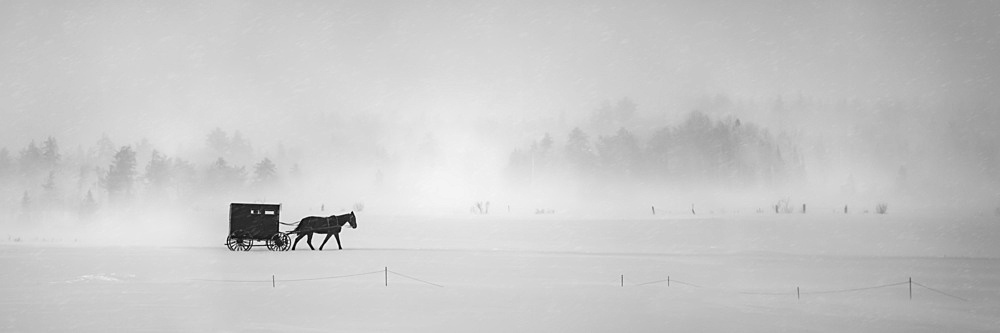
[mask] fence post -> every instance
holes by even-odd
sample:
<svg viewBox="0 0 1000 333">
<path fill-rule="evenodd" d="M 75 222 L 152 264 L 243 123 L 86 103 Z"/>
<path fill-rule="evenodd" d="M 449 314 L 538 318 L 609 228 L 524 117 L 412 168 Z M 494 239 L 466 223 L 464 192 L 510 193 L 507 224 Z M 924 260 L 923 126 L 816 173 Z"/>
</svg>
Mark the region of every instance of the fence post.
<svg viewBox="0 0 1000 333">
<path fill-rule="evenodd" d="M 667 285 L 669 288 L 670 284 L 670 276 L 667 276 Z"/>
<path fill-rule="evenodd" d="M 387 278 L 388 274 L 387 267 L 388 266 L 384 267 L 384 276 L 385 286 L 387 286 Z"/>
<path fill-rule="evenodd" d="M 272 288 L 275 288 L 276 286 L 275 279 L 275 275 L 272 274 Z"/>
<path fill-rule="evenodd" d="M 800 294 L 800 287 L 797 286 L 796 289 L 797 299 L 801 299 Z"/>
<path fill-rule="evenodd" d="M 913 282 L 912 281 L 912 277 L 909 277 L 908 281 L 909 289 L 909 299 L 912 300 L 912 286 Z"/>
<path fill-rule="evenodd" d="M 622 273 L 621 278 L 621 287 L 625 286 L 624 285 L 624 276 Z"/>
</svg>

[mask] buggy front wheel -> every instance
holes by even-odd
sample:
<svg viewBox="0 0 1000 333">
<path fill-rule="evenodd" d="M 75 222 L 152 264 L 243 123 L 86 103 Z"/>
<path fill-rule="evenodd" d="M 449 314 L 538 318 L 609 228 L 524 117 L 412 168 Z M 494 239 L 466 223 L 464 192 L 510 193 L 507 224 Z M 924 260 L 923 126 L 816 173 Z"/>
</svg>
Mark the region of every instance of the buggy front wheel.
<svg viewBox="0 0 1000 333">
<path fill-rule="evenodd" d="M 266 241 L 267 248 L 272 251 L 287 251 L 290 247 L 290 239 L 288 235 L 284 233 L 277 233 Z"/>
<path fill-rule="evenodd" d="M 232 251 L 249 251 L 252 246 L 252 239 L 243 238 L 241 237 L 237 237 L 233 235 L 228 235 L 226 243 L 227 247 Z"/>
</svg>

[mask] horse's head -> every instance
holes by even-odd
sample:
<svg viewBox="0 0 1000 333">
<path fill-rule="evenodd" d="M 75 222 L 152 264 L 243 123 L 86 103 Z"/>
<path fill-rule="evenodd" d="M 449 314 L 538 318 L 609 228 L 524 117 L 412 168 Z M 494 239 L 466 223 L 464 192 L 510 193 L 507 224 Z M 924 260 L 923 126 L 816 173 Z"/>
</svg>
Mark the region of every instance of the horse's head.
<svg viewBox="0 0 1000 333">
<path fill-rule="evenodd" d="M 353 229 L 356 229 L 357 227 L 356 216 L 354 212 L 352 211 L 349 216 L 348 222 Z"/>
</svg>

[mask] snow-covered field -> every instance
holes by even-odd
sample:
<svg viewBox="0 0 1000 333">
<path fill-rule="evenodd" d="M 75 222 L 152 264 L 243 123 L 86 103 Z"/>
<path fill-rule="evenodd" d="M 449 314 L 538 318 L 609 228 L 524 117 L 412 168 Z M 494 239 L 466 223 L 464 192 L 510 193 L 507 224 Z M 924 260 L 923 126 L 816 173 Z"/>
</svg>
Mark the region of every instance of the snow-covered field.
<svg viewBox="0 0 1000 333">
<path fill-rule="evenodd" d="M 401 217 L 359 215 L 359 228 L 344 230 L 342 252 L 331 242 L 324 251 L 312 251 L 302 242 L 296 252 L 270 252 L 261 246 L 249 252 L 231 252 L 224 247 L 225 219 L 204 229 L 168 232 L 146 245 L 109 246 L 86 239 L 47 241 L 23 230 L 22 241 L 0 240 L 0 331 L 235 331 L 456 331 L 581 331 L 585 332 L 742 331 L 900 332 L 995 331 L 1000 327 L 1000 221 L 996 216 L 944 217 L 893 215 L 734 215 L 611 219 L 575 218 L 557 215 L 509 217 L 499 216 Z M 910 277 L 915 283 L 910 297 Z"/>
</svg>

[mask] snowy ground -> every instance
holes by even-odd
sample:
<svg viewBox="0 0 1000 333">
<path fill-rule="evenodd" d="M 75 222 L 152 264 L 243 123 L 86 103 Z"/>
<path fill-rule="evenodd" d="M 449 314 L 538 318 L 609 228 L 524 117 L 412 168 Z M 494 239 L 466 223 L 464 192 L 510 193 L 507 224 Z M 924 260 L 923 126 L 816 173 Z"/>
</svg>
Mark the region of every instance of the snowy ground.
<svg viewBox="0 0 1000 333">
<path fill-rule="evenodd" d="M 1000 325 L 1000 220 L 993 216 L 943 218 L 887 215 L 762 215 L 604 219 L 578 219 L 559 216 L 382 217 L 359 215 L 359 228 L 342 233 L 345 250 L 335 251 L 336 243 L 327 244 L 327 251 L 312 251 L 302 242 L 296 252 L 268 252 L 262 246 L 249 252 L 229 252 L 224 246 L 225 220 L 218 222 L 220 234 L 182 241 L 156 240 L 157 246 L 104 246 L 86 239 L 35 240 L 26 230 L 21 242 L 0 241 L 0 330 L 7 332 L 30 331 L 458 331 L 625 331 L 857 331 L 887 332 L 995 331 Z M 907 280 L 912 277 L 915 284 L 911 301 Z M 184 234 L 164 232 L 172 237 Z"/>
</svg>

